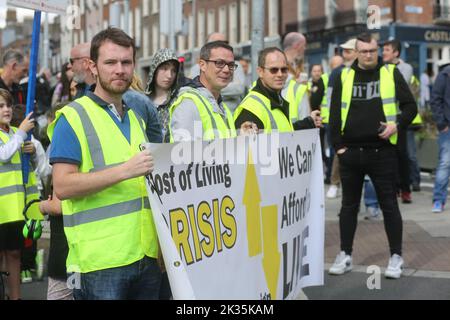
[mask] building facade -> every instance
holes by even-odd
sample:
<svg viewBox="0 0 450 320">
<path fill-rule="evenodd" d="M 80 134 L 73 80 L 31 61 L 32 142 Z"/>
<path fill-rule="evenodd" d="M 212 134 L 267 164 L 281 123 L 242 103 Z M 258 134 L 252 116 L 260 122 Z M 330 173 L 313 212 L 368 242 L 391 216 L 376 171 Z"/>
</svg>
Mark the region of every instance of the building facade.
<svg viewBox="0 0 450 320">
<path fill-rule="evenodd" d="M 307 53 L 309 63 L 323 63 L 326 67 L 326 60 L 336 51 L 337 45 L 362 32 L 369 31 L 381 42 L 394 38 L 401 40 L 403 48 L 401 57 L 413 66 L 417 76 L 428 68 L 432 68 L 437 73 L 439 65 L 450 61 L 450 0 L 355 0 L 351 1 L 337 0 L 323 0 L 321 1 L 304 1 L 298 21 L 289 25 L 289 30 L 298 29 L 306 34 L 308 41 L 308 48 Z"/>
<path fill-rule="evenodd" d="M 450 59 L 450 0 L 265 0 L 265 29 L 264 33 L 266 45 L 278 45 L 285 34 L 292 31 L 298 31 L 304 33 L 308 41 L 306 55 L 308 64 L 322 63 L 326 67 L 328 58 L 336 52 L 339 44 L 362 32 L 369 31 L 382 41 L 396 37 L 405 45 L 401 56 L 414 66 L 416 75 L 422 72 L 429 66 L 437 71 L 439 64 Z M 76 19 L 77 27 L 71 29 L 66 26 L 67 19 L 61 19 L 61 60 L 67 60 L 72 45 L 90 40 L 94 34 L 110 25 L 122 28 L 135 38 L 137 47 L 137 72 L 146 82 L 151 56 L 160 48 L 169 47 L 171 39 L 160 31 L 160 0 L 72 0 L 73 4 L 79 7 L 80 16 Z M 186 70 L 197 61 L 199 49 L 204 43 L 207 36 L 213 32 L 220 32 L 226 35 L 231 45 L 235 47 L 237 54 L 250 56 L 251 24 L 252 0 L 182 0 L 182 29 L 176 34 L 174 42 L 177 53 L 185 57 Z"/>
</svg>

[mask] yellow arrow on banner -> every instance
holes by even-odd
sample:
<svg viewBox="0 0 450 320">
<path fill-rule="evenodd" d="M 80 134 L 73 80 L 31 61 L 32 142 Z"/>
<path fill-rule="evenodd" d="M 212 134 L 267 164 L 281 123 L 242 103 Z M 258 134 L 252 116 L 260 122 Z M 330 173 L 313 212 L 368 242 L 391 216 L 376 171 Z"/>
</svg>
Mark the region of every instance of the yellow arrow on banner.
<svg viewBox="0 0 450 320">
<path fill-rule="evenodd" d="M 260 204 L 261 200 L 261 192 L 260 194 L 258 179 L 251 151 L 249 151 L 247 164 L 246 179 L 244 188 L 243 203 L 246 208 L 247 230 L 249 257 L 253 257 L 263 253 L 262 263 L 266 281 L 272 300 L 277 297 L 277 289 L 280 267 L 281 255 L 278 251 L 278 207 L 275 205 L 268 206 L 261 208 Z"/>
<path fill-rule="evenodd" d="M 256 256 L 262 252 L 261 243 L 261 230 L 260 211 L 261 193 L 260 195 L 258 180 L 255 167 L 253 160 L 251 151 L 249 151 L 247 165 L 245 187 L 244 185 L 243 203 L 246 208 L 247 230 L 249 257 Z"/>
<path fill-rule="evenodd" d="M 278 279 L 280 267 L 280 259 L 281 255 L 278 251 L 278 228 L 277 224 L 278 216 L 278 209 L 276 205 L 268 206 L 262 208 L 263 243 L 263 256 L 262 263 L 267 283 L 272 299 L 276 298 Z"/>
</svg>

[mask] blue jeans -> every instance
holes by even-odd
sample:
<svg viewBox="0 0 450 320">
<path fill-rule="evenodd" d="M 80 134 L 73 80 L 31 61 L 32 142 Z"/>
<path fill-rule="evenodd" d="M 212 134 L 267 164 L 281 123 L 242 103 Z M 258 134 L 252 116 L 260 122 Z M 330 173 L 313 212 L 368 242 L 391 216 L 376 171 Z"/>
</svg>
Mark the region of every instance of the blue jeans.
<svg viewBox="0 0 450 320">
<path fill-rule="evenodd" d="M 416 154 L 416 150 L 415 131 L 411 130 L 407 130 L 407 149 L 409 161 L 410 173 L 410 183 L 413 185 L 420 185 L 420 170 Z"/>
<path fill-rule="evenodd" d="M 438 137 L 439 153 L 439 161 L 436 172 L 436 176 L 435 181 L 433 193 L 433 201 L 439 201 L 445 204 L 448 192 L 447 190 L 449 181 L 450 173 L 450 130 L 444 133 L 440 132 Z"/>
<path fill-rule="evenodd" d="M 375 189 L 371 180 L 366 175 L 364 185 L 364 202 L 366 207 L 370 207 L 377 208 L 378 210 L 379 206 L 378 201 Z"/>
<path fill-rule="evenodd" d="M 74 290 L 74 298 L 77 300 L 157 300 L 159 296 L 159 291 L 161 279 L 161 273 L 156 259 L 147 257 L 144 258 L 132 264 L 126 266 L 85 273 L 81 273 L 81 290 Z"/>
</svg>

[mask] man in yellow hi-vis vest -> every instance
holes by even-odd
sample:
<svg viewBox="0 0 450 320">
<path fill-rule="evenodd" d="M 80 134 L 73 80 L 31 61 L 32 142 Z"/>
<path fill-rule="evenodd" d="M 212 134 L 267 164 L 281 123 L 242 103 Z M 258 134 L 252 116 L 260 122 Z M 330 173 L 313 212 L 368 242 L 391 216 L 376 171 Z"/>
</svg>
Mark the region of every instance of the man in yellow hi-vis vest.
<svg viewBox="0 0 450 320">
<path fill-rule="evenodd" d="M 411 190 L 411 183 L 410 160 L 408 152 L 409 144 L 407 137 L 407 129 L 403 130 L 398 130 L 398 137 L 397 150 L 399 165 L 399 170 L 398 174 L 399 188 L 401 192 L 401 198 L 403 203 L 412 203 Z M 417 102 L 416 94 L 418 93 L 418 87 L 413 91 L 414 86 L 411 84 L 414 76 L 413 71 L 413 67 L 409 64 L 400 59 L 401 49 L 401 41 L 394 39 L 392 39 L 383 43 L 383 63 L 394 64 L 404 78 Z M 417 120 L 421 115 L 417 115 Z M 411 143 L 416 143 L 413 139 Z"/>
<path fill-rule="evenodd" d="M 330 274 L 339 275 L 352 270 L 352 249 L 364 178 L 367 173 L 374 185 L 383 214 L 390 250 L 390 259 L 384 275 L 389 278 L 397 278 L 401 276 L 403 263 L 402 254 L 402 220 L 397 200 L 395 182 L 397 163 L 397 157 L 395 147 L 397 129 L 407 128 L 417 113 L 416 103 L 403 77 L 394 65 L 384 65 L 378 57 L 378 42 L 368 34 L 358 36 L 356 44 L 357 59 L 350 68 L 343 69 L 340 76 L 334 83 L 330 107 L 330 126 L 334 147 L 339 158 L 342 188 L 342 205 L 339 216 L 341 250 L 329 271 Z M 397 115 L 397 105 L 401 112 Z"/>
<path fill-rule="evenodd" d="M 150 151 L 140 151 L 140 144 L 146 141 L 143 121 L 122 100 L 122 95 L 131 85 L 135 62 L 136 51 L 133 39 L 118 28 L 107 28 L 93 37 L 91 44 L 90 68 L 97 80 L 95 87 L 84 96 L 71 103 L 56 113 L 56 119 L 49 127 L 48 132 L 52 142 L 50 160 L 53 165 L 53 178 L 55 195 L 61 200 L 65 232 L 69 248 L 67 260 L 67 271 L 77 273 L 68 279 L 79 285 L 74 292 L 74 299 L 158 299 L 161 274 L 157 263 L 158 251 L 158 240 L 146 191 L 144 176 L 153 171 L 153 159 Z"/>
<path fill-rule="evenodd" d="M 221 41 L 214 41 L 206 44 L 201 48 L 199 64 L 200 70 L 200 75 L 195 78 L 185 86 L 181 88 L 175 102 L 170 106 L 169 113 L 169 130 L 171 142 L 183 140 L 195 140 L 199 139 L 210 140 L 221 138 L 230 138 L 235 137 L 237 133 L 234 126 L 232 113 L 223 100 L 220 93 L 232 80 L 234 72 L 238 65 L 235 63 L 233 49 L 228 43 Z M 251 123 L 245 123 L 241 129 L 244 130 L 256 130 Z"/>
<path fill-rule="evenodd" d="M 258 71 L 259 78 L 254 86 L 236 109 L 234 115 L 236 129 L 240 127 L 247 122 L 254 123 L 258 129 L 268 133 L 275 131 L 280 132 L 290 132 L 294 130 L 313 128 L 321 126 L 320 111 L 313 111 L 307 118 L 293 122 L 290 115 L 290 107 L 289 102 L 282 98 L 281 93 L 288 75 L 287 59 L 283 51 L 275 47 L 270 47 L 261 51 L 258 58 Z"/>
</svg>

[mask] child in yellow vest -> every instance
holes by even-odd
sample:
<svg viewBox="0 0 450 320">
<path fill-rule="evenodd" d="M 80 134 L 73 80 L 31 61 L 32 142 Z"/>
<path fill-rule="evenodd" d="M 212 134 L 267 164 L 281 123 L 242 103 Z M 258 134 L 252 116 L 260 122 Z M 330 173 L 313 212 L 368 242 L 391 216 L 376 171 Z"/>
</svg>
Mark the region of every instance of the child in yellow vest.
<svg viewBox="0 0 450 320">
<path fill-rule="evenodd" d="M 22 178 L 20 153 L 34 154 L 35 149 L 31 141 L 24 143 L 28 132 L 34 128 L 34 119 L 30 119 L 31 113 L 23 120 L 18 129 L 10 126 L 12 115 L 13 98 L 7 90 L 0 89 L 0 259 L 4 258 L 6 263 L 7 271 L 9 273 L 8 280 L 8 291 L 10 299 L 20 299 L 20 252 L 23 241 L 22 231 L 24 224 L 24 218 L 22 214 L 22 210 L 25 203 L 25 195 L 23 191 L 23 185 Z"/>
</svg>

